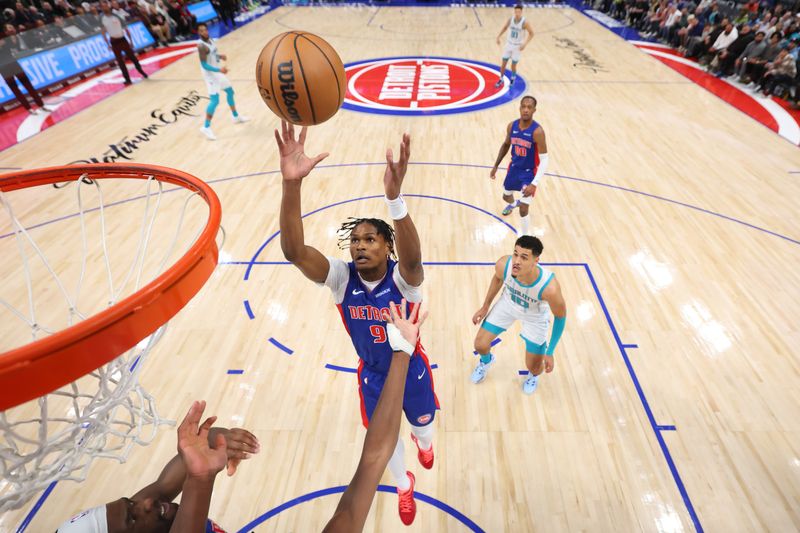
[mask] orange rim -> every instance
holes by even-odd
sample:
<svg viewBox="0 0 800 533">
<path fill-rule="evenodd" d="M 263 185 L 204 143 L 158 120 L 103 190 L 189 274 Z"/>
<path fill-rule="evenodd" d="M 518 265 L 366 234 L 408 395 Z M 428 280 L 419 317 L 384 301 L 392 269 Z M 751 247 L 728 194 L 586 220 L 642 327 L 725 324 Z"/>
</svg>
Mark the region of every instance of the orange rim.
<svg viewBox="0 0 800 533">
<path fill-rule="evenodd" d="M 146 179 L 151 176 L 160 181 L 180 186 L 198 193 L 207 203 L 210 211 L 208 222 L 196 242 L 174 265 L 138 291 L 105 310 L 61 331 L 0 355 L 0 412 L 53 391 L 89 373 L 117 357 L 157 330 L 189 302 L 211 276 L 218 262 L 218 249 L 215 241 L 221 219 L 221 205 L 215 192 L 202 180 L 178 170 L 152 165 L 114 163 L 55 167 L 18 172 L 0 176 L 0 190 L 6 192 L 29 187 L 76 180 L 87 173 L 91 179 Z"/>
</svg>

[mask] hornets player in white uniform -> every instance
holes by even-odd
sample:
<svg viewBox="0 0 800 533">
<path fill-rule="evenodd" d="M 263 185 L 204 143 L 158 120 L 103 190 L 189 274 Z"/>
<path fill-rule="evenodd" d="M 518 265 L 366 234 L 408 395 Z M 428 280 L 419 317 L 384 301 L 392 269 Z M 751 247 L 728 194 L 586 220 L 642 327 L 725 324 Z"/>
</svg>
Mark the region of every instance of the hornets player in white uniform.
<svg viewBox="0 0 800 533">
<path fill-rule="evenodd" d="M 508 30 L 509 32 L 503 52 L 500 76 L 495 85 L 496 89 L 502 87 L 505 70 L 509 59 L 513 62 L 511 66 L 512 73 L 510 84 L 513 85 L 516 78 L 516 68 L 521 56 L 521 53 L 532 39 L 534 35 L 533 30 L 530 24 L 522 15 L 523 7 L 519 4 L 514 7 L 514 16 L 509 19 L 503 27 L 496 39 L 497 44 L 500 45 L 500 40 L 504 32 Z M 527 33 L 527 37 L 523 37 L 523 33 Z"/>
<path fill-rule="evenodd" d="M 500 257 L 495 266 L 495 271 L 483 305 L 473 316 L 473 324 L 482 324 L 473 344 L 481 359 L 471 376 L 471 381 L 476 384 L 484 380 L 494 358 L 490 351 L 492 341 L 519 319 L 522 323 L 521 336 L 525 344 L 525 361 L 529 374 L 523 384 L 523 393 L 531 395 L 537 387 L 539 376 L 544 372 L 552 372 L 554 365 L 554 352 L 564 330 L 566 319 L 566 306 L 559 283 L 552 272 L 539 265 L 539 258 L 543 250 L 543 245 L 537 237 L 525 235 L 517 239 L 512 256 Z M 503 291 L 499 301 L 489 310 L 494 299 L 502 287 Z M 548 342 L 547 333 L 553 316 L 553 326 Z"/>
<path fill-rule="evenodd" d="M 210 140 L 218 139 L 209 127 L 220 98 L 220 89 L 226 93 L 227 102 L 232 112 L 234 123 L 242 123 L 250 120 L 237 112 L 234 97 L 234 91 L 229 80 L 225 75 L 229 70 L 220 63 L 228 58 L 224 55 L 219 53 L 215 41 L 210 38 L 207 25 L 202 23 L 198 25 L 198 34 L 200 38 L 198 45 L 198 51 L 202 72 L 209 92 L 209 103 L 206 110 L 206 117 L 201 132 Z"/>
</svg>

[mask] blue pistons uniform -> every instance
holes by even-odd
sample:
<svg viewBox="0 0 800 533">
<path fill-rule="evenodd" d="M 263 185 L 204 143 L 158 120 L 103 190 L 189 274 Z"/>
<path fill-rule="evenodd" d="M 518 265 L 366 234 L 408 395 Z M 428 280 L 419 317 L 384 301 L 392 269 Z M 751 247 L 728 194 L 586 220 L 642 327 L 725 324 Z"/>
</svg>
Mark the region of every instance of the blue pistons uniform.
<svg viewBox="0 0 800 533">
<path fill-rule="evenodd" d="M 387 272 L 383 279 L 376 283 L 365 282 L 358 274 L 353 263 L 329 258 L 330 266 L 325 285 L 331 289 L 344 324 L 360 360 L 358 368 L 359 391 L 363 425 L 367 427 L 376 406 L 390 367 L 393 351 L 388 341 L 383 313 L 392 301 L 399 304 L 404 297 L 409 302 L 408 313 L 421 303 L 421 289 L 407 284 L 400 274 L 396 261 L 388 260 Z M 425 426 L 432 422 L 439 405 L 435 392 L 429 361 L 422 345 L 418 342 L 409 364 L 404 394 L 403 409 L 409 422 L 416 426 Z"/>
<path fill-rule="evenodd" d="M 506 191 L 520 191 L 533 181 L 539 162 L 538 148 L 533 138 L 534 131 L 541 126 L 534 120 L 527 129 L 521 130 L 519 119 L 512 122 L 511 135 L 511 160 L 503 186 Z"/>
</svg>

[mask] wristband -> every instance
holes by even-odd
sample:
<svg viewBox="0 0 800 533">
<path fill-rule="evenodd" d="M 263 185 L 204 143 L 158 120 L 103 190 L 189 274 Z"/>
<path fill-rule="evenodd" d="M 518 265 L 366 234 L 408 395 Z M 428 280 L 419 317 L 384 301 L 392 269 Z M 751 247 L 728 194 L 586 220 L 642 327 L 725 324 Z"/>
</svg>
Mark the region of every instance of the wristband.
<svg viewBox="0 0 800 533">
<path fill-rule="evenodd" d="M 392 200 L 385 198 L 386 203 L 389 209 L 390 217 L 394 220 L 399 220 L 406 217 L 408 214 L 408 210 L 404 200 L 402 196 L 398 196 L 396 199 Z"/>
<path fill-rule="evenodd" d="M 410 356 L 414 353 L 415 347 L 406 339 L 395 325 L 391 323 L 387 323 L 386 328 L 388 340 L 393 351 L 398 351 L 406 353 Z"/>
</svg>

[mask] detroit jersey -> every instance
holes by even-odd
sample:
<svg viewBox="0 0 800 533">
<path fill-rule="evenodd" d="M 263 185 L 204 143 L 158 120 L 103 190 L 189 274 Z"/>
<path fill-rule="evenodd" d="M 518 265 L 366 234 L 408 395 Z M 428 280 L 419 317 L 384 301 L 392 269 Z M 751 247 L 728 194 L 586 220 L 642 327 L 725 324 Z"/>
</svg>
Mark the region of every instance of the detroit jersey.
<svg viewBox="0 0 800 533">
<path fill-rule="evenodd" d="M 536 121 L 532 121 L 528 128 L 523 131 L 520 127 L 520 120 L 516 119 L 512 124 L 510 139 L 511 141 L 511 159 L 510 168 L 528 171 L 531 171 L 534 175 L 539 162 L 538 152 L 538 148 L 533 138 L 533 134 L 539 125 Z"/>
<path fill-rule="evenodd" d="M 525 19 L 523 16 L 517 23 L 512 15 L 509 25 L 509 31 L 507 39 L 508 44 L 518 46 L 522 44 L 524 40 L 523 33 L 527 34 L 527 29 L 526 31 L 524 27 L 525 23 Z"/>
<path fill-rule="evenodd" d="M 350 336 L 356 352 L 367 368 L 377 373 L 388 374 L 392 356 L 392 350 L 387 338 L 383 310 L 388 310 L 390 302 L 400 303 L 403 297 L 409 302 L 409 314 L 414 305 L 421 304 L 421 288 L 411 287 L 401 277 L 395 261 L 388 260 L 387 272 L 383 279 L 370 289 L 359 276 L 352 262 L 346 263 L 336 259 L 329 259 L 330 267 L 328 278 L 325 283 L 332 290 L 344 324 Z M 421 347 L 418 343 L 415 354 L 419 354 Z"/>
</svg>

